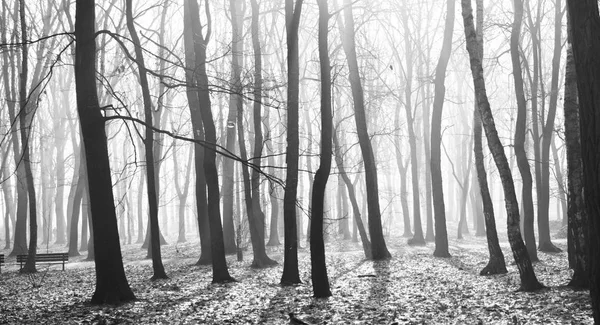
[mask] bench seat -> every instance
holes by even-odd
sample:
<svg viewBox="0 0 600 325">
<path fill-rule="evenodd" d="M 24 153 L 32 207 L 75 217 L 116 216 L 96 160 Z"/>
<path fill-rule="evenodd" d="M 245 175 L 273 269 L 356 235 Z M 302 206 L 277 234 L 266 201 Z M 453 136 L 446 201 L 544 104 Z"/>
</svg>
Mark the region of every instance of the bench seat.
<svg viewBox="0 0 600 325">
<path fill-rule="evenodd" d="M 36 263 L 58 264 L 62 264 L 63 272 L 65 269 L 65 264 L 69 258 L 68 253 L 37 253 L 35 259 Z M 19 263 L 21 269 L 22 269 L 27 260 L 28 255 L 17 255 L 17 263 Z"/>
</svg>

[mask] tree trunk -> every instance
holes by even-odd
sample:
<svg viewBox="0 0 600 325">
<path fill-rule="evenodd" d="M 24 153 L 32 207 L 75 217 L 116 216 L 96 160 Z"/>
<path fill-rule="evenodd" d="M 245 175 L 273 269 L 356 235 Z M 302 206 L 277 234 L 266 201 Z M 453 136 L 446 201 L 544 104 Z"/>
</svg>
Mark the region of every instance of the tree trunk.
<svg viewBox="0 0 600 325">
<path fill-rule="evenodd" d="M 205 141 L 204 127 L 202 121 L 198 83 L 195 72 L 202 62 L 196 61 L 201 58 L 196 54 L 194 33 L 199 29 L 198 5 L 196 1 L 187 0 L 184 4 L 184 40 L 186 60 L 186 81 L 188 85 L 186 88 L 186 93 L 189 105 L 194 139 L 197 141 Z M 204 165 L 205 155 L 205 148 L 195 143 L 194 150 L 195 184 L 196 206 L 201 248 L 200 256 L 197 265 L 205 265 L 212 264 L 211 231 L 209 224 L 207 193 L 207 183 Z M 198 26 L 191 26 L 197 22 Z"/>
<path fill-rule="evenodd" d="M 222 186 L 224 241 L 226 254 L 234 254 L 236 251 L 236 247 L 233 214 L 234 200 L 234 175 L 233 160 L 225 158 L 223 161 L 223 182 Z M 242 5 L 241 0 L 230 0 L 231 23 L 232 29 L 232 44 L 231 48 L 232 60 L 231 67 L 232 73 L 230 83 L 235 88 L 241 83 L 240 77 L 243 61 L 243 23 L 240 23 L 243 19 Z M 229 109 L 226 127 L 226 149 L 231 152 L 235 152 L 236 134 L 236 124 L 238 111 L 237 106 L 241 104 L 241 93 L 236 89 L 232 89 L 229 101 Z"/>
<path fill-rule="evenodd" d="M 559 80 L 560 60 L 562 49 L 562 14 L 563 8 L 560 0 L 556 0 L 555 5 L 555 25 L 554 46 L 552 62 L 552 68 L 551 89 L 549 106 L 547 114 L 547 119 L 542 126 L 541 161 L 541 179 L 542 183 L 536 186 L 538 190 L 538 221 L 539 243 L 539 251 L 557 253 L 563 251 L 552 243 L 550 235 L 549 220 L 550 184 L 549 185 L 550 173 L 550 148 L 554 131 L 554 124 L 557 107 L 558 94 L 559 90 L 558 84 Z"/>
<path fill-rule="evenodd" d="M 205 36 L 202 32 L 203 27 L 200 21 L 198 4 L 196 0 L 189 0 L 189 9 L 193 35 L 193 39 L 195 58 L 195 79 L 198 90 L 199 106 L 207 149 L 204 153 L 204 159 L 203 163 L 208 191 L 207 201 L 208 221 L 210 230 L 213 277 L 213 283 L 220 283 L 234 281 L 229 273 L 225 256 L 225 251 L 223 237 L 223 231 L 220 212 L 219 195 L 218 173 L 216 165 L 216 145 L 217 141 L 215 125 L 212 116 L 208 77 L 206 71 L 206 47 L 210 38 L 211 29 L 210 11 L 207 0 L 205 10 L 207 14 L 207 31 Z M 195 134 L 199 130 L 195 129 Z M 191 106 L 190 109 L 196 109 Z"/>
<path fill-rule="evenodd" d="M 580 134 L 579 111 L 577 92 L 577 77 L 573 55 L 573 50 L 570 37 L 567 50 L 565 79 L 564 102 L 564 122 L 565 142 L 567 150 L 568 190 L 568 205 L 567 216 L 569 266 L 574 270 L 569 286 L 580 288 L 589 288 L 590 282 L 588 252 L 589 239 L 588 226 L 589 222 L 584 199 L 584 172 L 582 162 L 582 151 Z M 568 26 L 572 20 L 568 18 Z"/>
<path fill-rule="evenodd" d="M 150 227 L 150 250 L 152 258 L 153 272 L 152 280 L 168 278 L 165 272 L 161 255 L 158 215 L 158 205 L 156 181 L 154 157 L 154 132 L 150 126 L 153 126 L 152 105 L 147 76 L 147 72 L 142 51 L 141 44 L 134 25 L 132 4 L 132 0 L 126 0 L 126 8 L 127 26 L 135 48 L 135 56 L 139 74 L 139 79 L 142 91 L 145 121 L 149 126 L 145 126 L 145 137 L 144 142 L 146 163 L 147 189 Z"/>
<path fill-rule="evenodd" d="M 284 263 L 283 272 L 281 280 L 281 285 L 292 285 L 301 283 L 299 275 L 298 264 L 298 244 L 296 213 L 299 155 L 299 135 L 298 131 L 299 127 L 298 118 L 299 110 L 298 106 L 299 86 L 298 31 L 303 0 L 285 0 L 285 15 L 286 19 L 288 78 L 287 105 L 287 121 L 286 178 L 284 198 Z"/>
<path fill-rule="evenodd" d="M 519 228 L 519 210 L 511 172 L 504 150 L 503 146 L 499 139 L 491 109 L 487 97 L 483 75 L 482 60 L 478 50 L 478 44 L 473 19 L 471 4 L 471 0 L 462 0 L 462 13 L 463 17 L 467 48 L 469 53 L 471 70 L 476 94 L 479 111 L 488 142 L 489 149 L 492 154 L 501 178 L 505 197 L 505 201 L 508 217 L 507 216 L 508 237 L 520 275 L 521 283 L 520 289 L 526 291 L 533 291 L 544 287 L 538 282 L 526 248 L 523 242 Z"/>
<path fill-rule="evenodd" d="M 332 134 L 334 145 L 334 151 L 335 159 L 339 174 L 342 178 L 347 188 L 349 197 L 352 207 L 356 227 L 360 236 L 363 247 L 363 250 L 367 259 L 372 259 L 372 255 L 371 244 L 362 221 L 361 212 L 356 197 L 354 184 L 350 180 L 345 170 L 341 148 L 337 136 L 337 130 Z"/>
<path fill-rule="evenodd" d="M 19 7 L 22 48 L 22 59 L 21 72 L 19 78 L 20 85 L 19 90 L 20 113 L 19 115 L 20 137 L 23 150 L 21 163 L 24 165 L 26 187 L 29 200 L 29 229 L 29 244 L 27 260 L 20 273 L 37 273 L 35 259 L 37 248 L 37 208 L 36 193 L 31 166 L 30 155 L 30 145 L 32 141 L 29 136 L 32 134 L 33 114 L 36 112 L 32 110 L 32 104 L 28 103 L 27 83 L 28 73 L 28 57 L 27 32 L 27 26 L 25 20 L 25 5 L 24 1 L 19 1 Z"/>
<path fill-rule="evenodd" d="M 75 76 L 76 82 L 77 104 L 83 138 L 87 164 L 93 227 L 95 243 L 94 247 L 102 247 L 94 252 L 99 257 L 95 259 L 96 271 L 96 288 L 91 302 L 95 304 L 116 304 L 127 301 L 134 300 L 135 296 L 129 286 L 124 272 L 113 196 L 104 119 L 101 112 L 96 90 L 95 59 L 96 46 L 95 41 L 95 1 L 76 2 L 76 12 L 75 35 L 77 41 L 75 49 Z"/>
<path fill-rule="evenodd" d="M 482 202 L 485 227 L 485 232 L 488 244 L 489 258 L 488 264 L 480 271 L 480 275 L 486 275 L 503 274 L 507 273 L 506 265 L 504 255 L 500 247 L 496 228 L 496 224 L 493 204 L 489 189 L 485 167 L 482 140 L 482 125 L 481 116 L 478 103 L 474 104 L 473 125 L 474 147 L 475 164 L 478 184 Z M 482 61 L 484 52 L 483 45 L 483 19 L 484 15 L 483 4 L 483 0 L 476 0 L 477 20 L 477 28 L 476 32 L 477 48 L 473 53 Z M 469 12 L 471 2 L 467 3 L 463 1 L 462 6 L 463 12 Z M 468 22 L 465 22 L 465 32 L 468 26 Z M 462 16 L 465 20 L 469 19 Z"/>
<path fill-rule="evenodd" d="M 518 49 L 523 13 L 523 4 L 522 0 L 515 0 L 515 11 L 513 25 L 511 35 L 510 48 L 513 70 L 513 74 L 518 108 L 514 140 L 514 149 L 518 167 L 522 178 L 522 197 L 525 241 L 529 256 L 533 262 L 538 261 L 535 241 L 534 226 L 534 210 L 532 192 L 533 181 L 527 156 L 525 149 L 527 116 L 526 118 L 526 102 L 524 93 L 521 63 Z"/>
<path fill-rule="evenodd" d="M 328 47 L 328 25 L 329 17 L 327 0 L 318 0 L 319 13 L 318 44 L 319 52 L 321 88 L 321 141 L 320 164 L 315 174 L 311 202 L 311 234 L 310 241 L 311 263 L 311 274 L 314 297 L 319 298 L 328 297 L 332 295 L 327 274 L 324 239 L 323 236 L 324 208 L 326 188 L 331 168 L 333 116 L 331 106 L 331 71 Z"/>
<path fill-rule="evenodd" d="M 452 37 L 454 25 L 455 7 L 455 0 L 447 0 L 447 11 L 442 49 L 436 70 L 435 79 L 435 93 L 432 116 L 431 129 L 431 175 L 435 225 L 435 242 L 436 246 L 433 255 L 437 257 L 449 257 L 447 232 L 441 168 L 441 125 L 443 106 L 445 94 L 445 76 L 448 63 L 452 49 Z"/>
<path fill-rule="evenodd" d="M 365 178 L 367 194 L 368 212 L 368 223 L 371 242 L 372 256 L 374 260 L 381 260 L 391 258 L 384 239 L 382 228 L 377 175 L 377 168 L 367 128 L 363 89 L 361 83 L 355 45 L 355 36 L 354 21 L 352 13 L 352 5 L 350 0 L 344 0 L 344 7 L 345 26 L 342 43 L 348 64 L 354 105 L 354 116 L 365 169 Z"/>
<path fill-rule="evenodd" d="M 600 18 L 597 1 L 593 0 L 567 0 L 568 10 L 570 15 L 573 55 L 576 69 L 579 104 L 580 137 L 581 143 L 583 170 L 583 186 L 585 190 L 585 206 L 589 220 L 589 259 L 590 291 L 593 315 L 596 323 L 600 323 L 600 281 L 598 277 L 600 263 L 600 218 L 600 162 L 597 154 L 600 143 L 600 112 L 598 108 L 600 104 L 600 93 L 597 89 L 597 83 L 600 78 L 600 63 L 598 55 L 600 51 Z"/>
</svg>

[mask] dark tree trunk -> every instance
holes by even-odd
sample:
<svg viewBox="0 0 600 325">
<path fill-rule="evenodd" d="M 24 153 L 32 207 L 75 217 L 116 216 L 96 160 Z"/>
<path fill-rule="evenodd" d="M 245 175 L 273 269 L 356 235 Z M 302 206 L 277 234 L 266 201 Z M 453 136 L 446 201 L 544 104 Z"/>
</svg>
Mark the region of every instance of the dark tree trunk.
<svg viewBox="0 0 600 325">
<path fill-rule="evenodd" d="M 504 255 L 499 244 L 496 226 L 493 203 L 489 190 L 485 165 L 482 141 L 482 123 L 479 108 L 476 102 L 474 106 L 473 123 L 474 149 L 475 163 L 478 186 L 479 189 L 485 225 L 485 234 L 487 239 L 489 255 L 489 260 L 487 265 L 480 271 L 480 275 L 486 275 L 503 274 L 507 273 L 506 265 Z M 483 45 L 483 0 L 476 0 L 477 20 L 477 28 L 476 32 L 477 46 L 477 51 L 473 53 L 482 61 L 484 52 Z M 466 6 L 463 1 L 463 11 L 469 11 L 470 3 Z M 477 225 L 478 233 L 483 220 L 480 220 Z"/>
<path fill-rule="evenodd" d="M 503 146 L 499 139 L 491 109 L 487 96 L 483 74 L 482 60 L 478 50 L 479 46 L 474 25 L 471 4 L 471 0 L 462 0 L 462 14 L 463 18 L 467 49 L 469 53 L 470 63 L 479 112 L 488 142 L 489 149 L 492 154 L 501 178 L 504 191 L 506 208 L 508 217 L 507 218 L 508 237 L 517 267 L 520 274 L 521 284 L 520 289 L 526 291 L 533 291 L 544 287 L 538 282 L 526 248 L 521 236 L 519 225 L 519 210 L 511 172 L 504 150 Z"/>
<path fill-rule="evenodd" d="M 196 67 L 201 63 L 196 63 L 196 57 L 194 45 L 194 30 L 192 26 L 192 15 L 190 11 L 193 6 L 197 12 L 198 8 L 196 1 L 192 7 L 190 1 L 186 1 L 184 5 L 184 41 L 186 61 L 186 95 L 189 103 L 192 126 L 194 130 L 193 134 L 195 141 L 204 141 L 205 137 L 200 111 L 199 90 L 195 74 Z M 208 208 L 206 179 L 204 165 L 204 160 L 205 150 L 200 144 L 194 144 L 195 185 L 196 205 L 196 209 L 200 239 L 201 253 L 196 265 L 207 265 L 212 263 L 211 239 L 211 235 L 208 218 Z"/>
<path fill-rule="evenodd" d="M 318 0 L 319 11 L 318 36 L 321 85 L 321 141 L 320 164 L 314 178 L 314 183 L 311 202 L 311 234 L 310 241 L 311 263 L 311 274 L 314 297 L 321 298 L 332 296 L 327 273 L 323 233 L 324 211 L 324 201 L 327 182 L 330 174 L 332 155 L 332 137 L 333 121 L 331 105 L 331 71 L 328 48 L 328 25 L 329 17 L 327 0 Z"/>
<path fill-rule="evenodd" d="M 168 278 L 165 272 L 161 257 L 160 240 L 158 216 L 158 203 L 155 171 L 154 152 L 153 148 L 154 144 L 154 132 L 151 127 L 153 124 L 152 105 L 147 76 L 147 72 L 142 51 L 141 44 L 134 25 L 132 4 L 132 0 L 126 0 L 126 8 L 127 26 L 135 48 L 135 56 L 139 74 L 139 79 L 142 90 L 144 109 L 145 123 L 150 126 L 145 127 L 145 137 L 144 141 L 146 165 L 147 187 L 148 202 L 150 226 L 149 228 L 150 236 L 150 250 L 152 258 L 153 272 L 152 280 Z"/>
<path fill-rule="evenodd" d="M 349 70 L 349 76 L 354 104 L 354 116 L 365 169 L 365 178 L 367 194 L 368 212 L 368 221 L 369 233 L 371 237 L 372 258 L 375 260 L 381 260 L 391 258 L 391 255 L 387 248 L 383 234 L 381 219 L 381 212 L 379 204 L 379 195 L 377 175 L 377 168 L 369 134 L 367 128 L 363 89 L 361 83 L 355 45 L 355 32 L 354 21 L 352 13 L 352 5 L 350 0 L 344 0 L 344 9 L 345 25 L 342 43 L 348 64 Z"/>
<path fill-rule="evenodd" d="M 570 16 L 573 56 L 576 69 L 579 104 L 580 139 L 581 143 L 583 171 L 583 186 L 585 190 L 585 205 L 588 217 L 589 240 L 588 245 L 589 259 L 590 291 L 593 315 L 596 323 L 600 323 L 600 279 L 598 275 L 600 271 L 600 162 L 598 155 L 598 150 L 600 143 L 600 93 L 596 87 L 600 78 L 600 30 L 600 19 L 597 0 L 567 0 L 568 10 Z"/>
<path fill-rule="evenodd" d="M 28 103 L 27 84 L 28 72 L 28 57 L 27 32 L 27 26 L 25 20 L 25 2 L 20 0 L 19 5 L 20 22 L 21 24 L 22 58 L 21 73 L 19 77 L 20 86 L 19 91 L 20 114 L 19 115 L 20 137 L 23 150 L 21 164 L 24 164 L 26 188 L 28 196 L 29 210 L 29 244 L 27 260 L 20 273 L 37 273 L 35 259 L 37 248 L 37 218 L 36 195 L 30 158 L 30 151 L 33 117 L 35 111 L 32 108 L 32 104 Z"/>
<path fill-rule="evenodd" d="M 448 241 L 446 223 L 446 219 L 441 168 L 441 125 L 443 106 L 445 94 L 445 76 L 448 63 L 452 49 L 452 36 L 454 27 L 455 5 L 455 0 L 447 0 L 447 11 L 444 32 L 444 36 L 442 48 L 435 75 L 435 93 L 432 116 L 431 129 L 431 175 L 435 225 L 435 242 L 436 246 L 433 255 L 437 257 L 451 257 L 448 248 Z"/>
<path fill-rule="evenodd" d="M 579 108 L 577 93 L 577 79 L 571 39 L 569 39 L 567 51 L 565 79 L 564 102 L 564 129 L 567 154 L 568 186 L 568 205 L 567 216 L 569 266 L 574 270 L 569 286 L 580 288 L 589 288 L 590 281 L 589 274 L 588 246 L 589 240 L 588 226 L 589 222 L 584 199 L 584 172 L 582 162 L 582 151 L 580 135 Z M 569 30 L 571 21 L 568 17 Z"/>
<path fill-rule="evenodd" d="M 529 256 L 533 262 L 538 260 L 535 240 L 534 227 L 534 209 L 532 191 L 533 181 L 527 156 L 525 149 L 527 116 L 526 118 L 526 102 L 524 92 L 521 64 L 518 47 L 523 15 L 523 4 L 522 0 L 514 1 L 515 11 L 510 43 L 510 48 L 518 110 L 514 138 L 514 149 L 518 167 L 522 178 L 522 197 L 525 241 Z"/>
<path fill-rule="evenodd" d="M 220 200 L 218 178 L 218 173 L 216 165 L 216 147 L 217 141 L 215 125 L 212 116 L 208 77 L 206 71 L 206 48 L 211 35 L 211 24 L 210 11 L 207 0 L 205 9 L 207 17 L 206 35 L 203 34 L 199 13 L 199 8 L 196 0 L 189 0 L 189 7 L 191 24 L 193 33 L 195 60 L 194 78 L 197 83 L 200 113 L 204 130 L 205 141 L 207 145 L 204 155 L 204 159 L 203 163 L 208 191 L 207 201 L 208 221 L 210 230 L 212 261 L 213 279 L 213 283 L 220 283 L 234 281 L 229 273 L 226 260 L 220 211 Z"/>
<path fill-rule="evenodd" d="M 298 244 L 296 207 L 297 199 L 299 147 L 299 121 L 298 123 L 299 105 L 298 101 L 299 93 L 299 76 L 298 31 L 303 0 L 285 0 L 285 6 L 287 45 L 287 60 L 288 66 L 287 119 L 286 180 L 284 198 L 284 263 L 283 272 L 281 280 L 281 285 L 292 285 L 301 283 L 299 275 L 298 264 Z"/>
<path fill-rule="evenodd" d="M 95 304 L 115 304 L 136 299 L 129 286 L 124 272 L 115 212 L 104 120 L 97 97 L 95 58 L 96 49 L 95 38 L 95 1 L 76 2 L 76 12 L 75 35 L 76 40 L 75 57 L 75 76 L 76 82 L 77 104 L 86 155 L 92 217 L 95 244 L 94 247 L 102 247 L 96 251 L 96 288 L 91 301 Z"/>
</svg>

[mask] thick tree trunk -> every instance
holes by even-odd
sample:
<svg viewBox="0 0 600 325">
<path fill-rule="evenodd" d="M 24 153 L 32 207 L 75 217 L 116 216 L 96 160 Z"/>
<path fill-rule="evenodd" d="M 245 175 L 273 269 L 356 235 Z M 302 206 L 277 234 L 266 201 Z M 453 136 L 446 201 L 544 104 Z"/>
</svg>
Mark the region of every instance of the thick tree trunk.
<svg viewBox="0 0 600 325">
<path fill-rule="evenodd" d="M 598 277 L 600 270 L 600 218 L 600 161 L 597 155 L 600 142 L 600 96 L 596 86 L 600 76 L 600 63 L 598 55 L 600 51 L 600 18 L 597 1 L 591 0 L 582 0 L 578 1 L 567 0 L 570 17 L 573 54 L 576 69 L 579 100 L 579 110 L 580 134 L 583 169 L 583 186 L 585 190 L 585 206 L 589 220 L 589 259 L 590 291 L 593 315 L 596 323 L 600 323 L 600 281 Z"/>
<path fill-rule="evenodd" d="M 387 248 L 383 234 L 381 219 L 381 212 L 379 204 L 379 193 L 377 175 L 377 168 L 369 134 L 367 128 L 363 89 L 361 83 L 355 45 L 355 36 L 354 19 L 352 13 L 352 5 L 350 0 L 344 0 L 344 6 L 345 28 L 342 42 L 349 69 L 349 76 L 354 104 L 354 116 L 365 169 L 365 178 L 367 194 L 368 212 L 368 224 L 371 241 L 372 256 L 374 260 L 381 260 L 391 258 L 391 255 Z"/>
<path fill-rule="evenodd" d="M 96 250 L 96 288 L 91 301 L 95 304 L 115 304 L 135 299 L 126 278 L 123 266 L 113 197 L 104 120 L 100 108 L 97 95 L 95 60 L 96 45 L 95 40 L 95 1 L 76 2 L 76 12 L 75 35 L 77 41 L 75 51 L 75 76 L 76 82 L 77 104 L 86 155 L 91 205 L 95 247 L 101 247 Z"/>
<path fill-rule="evenodd" d="M 568 205 L 567 216 L 569 266 L 574 270 L 569 286 L 580 288 L 588 288 L 590 283 L 589 270 L 588 249 L 590 232 L 587 231 L 589 222 L 584 199 L 584 172 L 582 162 L 582 151 L 580 134 L 579 111 L 577 92 L 577 77 L 570 38 L 567 53 L 564 98 L 564 122 L 565 140 L 567 151 L 568 189 Z M 568 24 L 571 24 L 570 18 Z"/>
<path fill-rule="evenodd" d="M 482 60 L 478 50 L 479 46 L 477 40 L 473 19 L 471 4 L 471 0 L 462 0 L 462 12 L 467 43 L 467 49 L 469 53 L 471 70 L 472 73 L 479 111 L 488 142 L 489 149 L 492 154 L 500 175 L 504 191 L 507 214 L 508 237 L 517 267 L 520 274 L 521 284 L 520 289 L 526 291 L 533 291 L 544 287 L 538 282 L 526 248 L 521 236 L 519 228 L 519 210 L 511 172 L 504 150 L 503 146 L 499 139 L 491 109 L 487 97 L 483 75 Z"/>
</svg>

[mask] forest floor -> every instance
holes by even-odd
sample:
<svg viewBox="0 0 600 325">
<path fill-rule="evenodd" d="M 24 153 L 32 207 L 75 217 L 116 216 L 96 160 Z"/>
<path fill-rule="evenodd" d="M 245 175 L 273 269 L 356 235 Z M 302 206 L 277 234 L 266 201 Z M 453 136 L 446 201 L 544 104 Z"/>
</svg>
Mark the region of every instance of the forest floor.
<svg viewBox="0 0 600 325">
<path fill-rule="evenodd" d="M 451 259 L 432 257 L 434 243 L 421 247 L 406 246 L 406 238 L 394 237 L 388 239 L 388 245 L 393 257 L 390 261 L 376 262 L 365 260 L 360 245 L 351 241 L 341 241 L 327 244 L 327 265 L 333 296 L 327 299 L 313 299 L 310 277 L 309 249 L 300 249 L 300 273 L 303 284 L 292 287 L 281 287 L 279 283 L 282 272 L 282 248 L 270 249 L 268 254 L 280 264 L 266 269 L 251 269 L 251 250 L 246 250 L 244 262 L 238 262 L 235 256 L 228 256 L 230 272 L 239 282 L 224 284 L 211 284 L 211 266 L 195 266 L 199 251 L 199 241 L 164 245 L 162 249 L 165 268 L 170 280 L 149 281 L 152 274 L 151 261 L 144 258 L 146 254 L 138 245 L 123 245 L 126 275 L 138 300 L 118 306 L 96 306 L 88 304 L 95 286 L 94 262 L 84 261 L 85 256 L 72 258 L 63 272 L 59 266 L 40 265 L 36 275 L 20 275 L 14 256 L 9 258 L 0 275 L 0 324 L 290 324 L 289 312 L 308 324 L 593 324 L 588 291 L 575 291 L 564 286 L 570 279 L 566 253 L 550 254 L 540 253 L 535 268 L 539 280 L 549 288 L 532 293 L 518 292 L 519 278 L 507 242 L 502 243 L 509 270 L 509 274 L 483 277 L 478 274 L 488 261 L 486 238 L 469 236 L 461 240 L 451 235 L 450 244 Z M 556 245 L 566 250 L 566 240 L 555 240 Z M 50 251 L 67 251 L 63 247 L 51 246 Z M 0 251 L 8 256 L 10 251 Z"/>
</svg>

